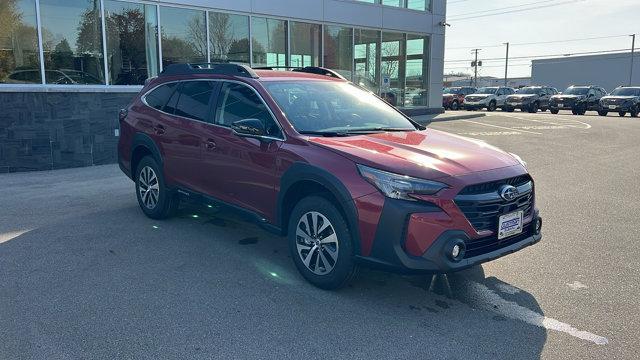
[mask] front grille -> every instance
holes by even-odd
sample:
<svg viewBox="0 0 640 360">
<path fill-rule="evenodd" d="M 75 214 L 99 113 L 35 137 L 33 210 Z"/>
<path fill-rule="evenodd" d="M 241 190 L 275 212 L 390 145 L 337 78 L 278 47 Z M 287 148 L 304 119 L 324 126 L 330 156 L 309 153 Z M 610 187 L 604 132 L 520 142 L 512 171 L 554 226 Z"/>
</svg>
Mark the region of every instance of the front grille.
<svg viewBox="0 0 640 360">
<path fill-rule="evenodd" d="M 464 99 L 468 101 L 475 102 L 480 101 L 484 99 L 484 97 L 483 97 L 468 96 Z"/>
<path fill-rule="evenodd" d="M 486 183 L 470 185 L 464 188 L 458 195 L 467 195 L 489 193 L 493 192 L 497 192 L 501 186 L 506 185 L 511 185 L 517 187 L 524 185 L 532 180 L 529 175 L 523 175 L 515 177 Z"/>
<path fill-rule="evenodd" d="M 525 217 L 531 215 L 533 211 L 534 196 L 533 183 L 531 179 L 528 175 L 524 175 L 516 177 L 498 181 L 468 186 L 461 191 L 455 199 L 455 203 L 464 214 L 467 219 L 477 231 L 483 231 L 487 230 L 497 232 L 499 216 L 518 211 L 523 211 Z M 507 201 L 501 198 L 498 192 L 499 188 L 506 184 L 517 187 L 521 194 L 513 200 Z"/>
<path fill-rule="evenodd" d="M 498 240 L 497 234 L 479 239 L 466 239 L 465 244 L 466 248 L 464 258 L 470 258 L 488 253 L 511 245 L 519 242 L 533 235 L 533 223 L 523 226 L 523 231 L 521 234 L 510 237 L 504 239 Z"/>
</svg>

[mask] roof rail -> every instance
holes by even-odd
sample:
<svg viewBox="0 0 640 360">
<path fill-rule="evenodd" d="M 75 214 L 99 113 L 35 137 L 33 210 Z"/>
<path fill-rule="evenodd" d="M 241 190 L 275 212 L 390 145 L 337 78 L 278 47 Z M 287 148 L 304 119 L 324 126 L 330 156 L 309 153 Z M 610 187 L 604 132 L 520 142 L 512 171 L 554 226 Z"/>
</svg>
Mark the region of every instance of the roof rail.
<svg viewBox="0 0 640 360">
<path fill-rule="evenodd" d="M 258 75 L 247 65 L 237 63 L 223 62 L 218 62 L 216 63 L 185 63 L 168 65 L 159 76 L 183 75 L 198 74 L 216 74 L 234 76 L 258 79 Z"/>
<path fill-rule="evenodd" d="M 267 70 L 273 70 L 280 69 L 289 70 L 295 72 L 309 73 L 314 74 L 332 77 L 337 79 L 346 80 L 346 78 L 337 72 L 333 70 L 327 68 L 314 66 L 298 67 L 290 66 L 265 66 L 261 67 L 255 67 L 252 69 Z"/>
</svg>

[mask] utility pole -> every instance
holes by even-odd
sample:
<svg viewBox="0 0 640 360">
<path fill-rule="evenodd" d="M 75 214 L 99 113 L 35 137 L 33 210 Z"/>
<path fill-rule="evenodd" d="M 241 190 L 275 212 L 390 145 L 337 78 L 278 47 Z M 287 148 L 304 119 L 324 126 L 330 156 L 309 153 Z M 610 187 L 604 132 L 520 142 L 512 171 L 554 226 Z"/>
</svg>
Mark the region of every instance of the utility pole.
<svg viewBox="0 0 640 360">
<path fill-rule="evenodd" d="M 473 49 L 472 52 L 475 52 L 475 60 L 472 65 L 473 65 L 474 69 L 474 87 L 477 87 L 477 76 L 479 63 L 478 62 L 478 52 L 482 49 Z"/>
<path fill-rule="evenodd" d="M 505 88 L 508 84 L 508 71 L 509 53 L 509 42 L 507 42 L 506 44 L 505 42 L 506 48 L 505 68 L 504 83 Z"/>
<path fill-rule="evenodd" d="M 632 38 L 631 57 L 631 66 L 630 71 L 629 86 L 634 85 L 632 84 L 633 78 L 634 59 L 635 41 L 636 34 L 633 34 L 629 36 L 633 37 Z"/>
</svg>

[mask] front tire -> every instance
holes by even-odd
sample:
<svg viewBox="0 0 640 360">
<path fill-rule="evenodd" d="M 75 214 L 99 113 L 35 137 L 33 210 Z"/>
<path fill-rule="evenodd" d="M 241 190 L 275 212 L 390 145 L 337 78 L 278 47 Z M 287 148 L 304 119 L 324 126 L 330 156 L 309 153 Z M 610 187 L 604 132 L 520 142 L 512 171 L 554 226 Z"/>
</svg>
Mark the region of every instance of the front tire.
<svg viewBox="0 0 640 360">
<path fill-rule="evenodd" d="M 532 103 L 529 108 L 529 113 L 537 113 L 539 108 L 539 106 L 537 102 Z"/>
<path fill-rule="evenodd" d="M 487 107 L 487 111 L 492 112 L 496 110 L 497 106 L 496 102 L 495 101 L 491 101 Z"/>
<path fill-rule="evenodd" d="M 140 208 L 147 217 L 158 220 L 170 217 L 174 214 L 178 207 L 179 200 L 177 196 L 167 189 L 161 167 L 157 163 L 152 157 L 147 156 L 142 159 L 137 166 L 135 179 L 137 197 Z"/>
<path fill-rule="evenodd" d="M 608 114 L 608 111 L 606 111 L 600 110 L 602 111 L 598 111 L 598 114 L 601 116 L 605 116 L 605 118 Z"/>
<path fill-rule="evenodd" d="M 617 114 L 621 117 L 624 117 L 626 114 L 626 112 L 622 111 Z"/>
<path fill-rule="evenodd" d="M 450 107 L 451 110 L 454 111 L 458 111 L 460 109 L 459 104 L 457 101 L 453 101 Z"/>
<path fill-rule="evenodd" d="M 305 279 L 315 286 L 327 290 L 332 290 L 344 287 L 354 275 L 357 269 L 351 232 L 343 215 L 333 204 L 324 197 L 316 196 L 311 196 L 301 200 L 294 208 L 289 220 L 288 231 L 288 240 L 291 256 L 298 270 Z"/>
<path fill-rule="evenodd" d="M 559 113 L 559 110 L 557 109 L 551 109 L 550 112 L 555 115 Z"/>
</svg>

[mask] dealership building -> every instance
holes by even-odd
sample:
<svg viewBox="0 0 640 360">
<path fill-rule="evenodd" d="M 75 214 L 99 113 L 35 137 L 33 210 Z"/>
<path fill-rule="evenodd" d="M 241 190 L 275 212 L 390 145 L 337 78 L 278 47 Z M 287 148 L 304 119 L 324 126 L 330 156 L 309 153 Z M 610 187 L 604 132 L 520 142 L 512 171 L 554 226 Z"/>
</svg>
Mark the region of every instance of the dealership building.
<svg viewBox="0 0 640 360">
<path fill-rule="evenodd" d="M 148 78 L 156 76 L 169 64 L 232 61 L 246 63 L 254 67 L 277 66 L 322 66 L 336 70 L 349 79 L 383 96 L 409 114 L 440 111 L 443 72 L 445 0 L 176 0 L 170 1 L 70 0 L 1 0 L 0 8 L 0 172 L 43 170 L 114 163 L 117 155 L 118 110 L 127 105 Z"/>
</svg>

